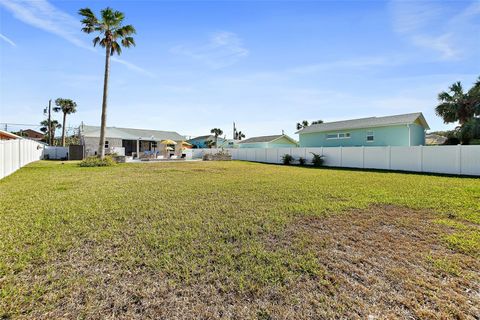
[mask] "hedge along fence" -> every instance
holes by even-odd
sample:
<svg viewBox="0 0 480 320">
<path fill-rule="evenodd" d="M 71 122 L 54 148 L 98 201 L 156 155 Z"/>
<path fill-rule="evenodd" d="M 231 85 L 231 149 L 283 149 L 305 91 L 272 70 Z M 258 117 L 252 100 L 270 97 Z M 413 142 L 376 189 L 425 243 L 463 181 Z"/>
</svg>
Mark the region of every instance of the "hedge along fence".
<svg viewBox="0 0 480 320">
<path fill-rule="evenodd" d="M 26 139 L 17 139 L 13 140 L 0 140 L 0 179 L 1 179 L 11 174 L 22 167 L 32 162 L 40 160 L 43 154 L 43 145 L 35 141 Z"/>
<path fill-rule="evenodd" d="M 310 164 L 314 153 L 324 155 L 324 166 L 339 167 L 392 170 L 464 175 L 475 175 L 480 176 L 480 145 L 459 145 L 455 146 L 423 146 L 401 147 L 343 147 L 297 148 L 253 148 L 223 149 L 232 155 L 232 159 L 268 163 L 282 163 L 282 157 L 286 154 L 291 154 L 297 161 L 301 156 Z M 222 149 L 193 149 L 193 158 L 200 158 L 206 153 L 217 153 Z"/>
</svg>

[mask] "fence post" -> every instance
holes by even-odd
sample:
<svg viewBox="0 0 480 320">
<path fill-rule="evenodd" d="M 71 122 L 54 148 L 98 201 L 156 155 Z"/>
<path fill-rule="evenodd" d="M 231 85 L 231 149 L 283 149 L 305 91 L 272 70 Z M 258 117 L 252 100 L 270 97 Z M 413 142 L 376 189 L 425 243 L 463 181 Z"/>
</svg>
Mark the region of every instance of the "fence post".
<svg viewBox="0 0 480 320">
<path fill-rule="evenodd" d="M 462 163 L 461 153 L 462 149 L 462 145 L 459 144 L 457 150 L 457 170 L 458 174 L 461 174 L 462 172 L 462 166 L 461 161 Z"/>
<path fill-rule="evenodd" d="M 423 151 L 423 147 L 424 146 L 420 145 L 420 172 L 423 172 L 423 167 L 424 157 L 423 153 L 424 149 Z"/>
<path fill-rule="evenodd" d="M 387 157 L 388 165 L 388 169 L 391 170 L 391 146 L 387 146 Z"/>
<path fill-rule="evenodd" d="M 365 146 L 362 146 L 362 168 L 365 168 Z"/>
<path fill-rule="evenodd" d="M 343 167 L 343 151 L 342 146 L 338 147 L 341 149 L 339 149 L 340 151 L 340 167 Z"/>
</svg>

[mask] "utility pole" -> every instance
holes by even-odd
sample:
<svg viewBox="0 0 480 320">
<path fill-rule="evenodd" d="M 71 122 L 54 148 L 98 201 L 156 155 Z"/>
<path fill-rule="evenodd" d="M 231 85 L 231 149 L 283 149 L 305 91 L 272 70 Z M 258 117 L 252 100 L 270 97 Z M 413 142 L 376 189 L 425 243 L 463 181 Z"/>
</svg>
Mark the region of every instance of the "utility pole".
<svg viewBox="0 0 480 320">
<path fill-rule="evenodd" d="M 236 140 L 236 129 L 235 122 L 233 122 L 233 139 Z"/>
</svg>

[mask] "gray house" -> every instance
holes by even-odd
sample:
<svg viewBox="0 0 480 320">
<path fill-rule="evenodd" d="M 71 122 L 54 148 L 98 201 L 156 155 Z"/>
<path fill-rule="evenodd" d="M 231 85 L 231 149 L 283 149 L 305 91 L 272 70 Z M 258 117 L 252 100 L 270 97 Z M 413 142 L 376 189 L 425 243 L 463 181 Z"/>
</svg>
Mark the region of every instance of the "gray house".
<svg viewBox="0 0 480 320">
<path fill-rule="evenodd" d="M 182 147 L 182 142 L 185 141 L 185 137 L 173 131 L 165 131 L 142 129 L 123 128 L 113 127 L 107 127 L 105 135 L 105 145 L 106 153 L 114 152 L 120 148 L 124 148 L 125 156 L 132 156 L 132 153 L 139 154 L 146 151 L 156 151 L 161 149 L 160 142 L 166 140 L 171 140 L 177 143 L 174 147 L 176 152 Z M 97 154 L 100 136 L 100 126 L 95 126 L 81 125 L 79 129 L 81 143 L 85 148 L 85 156 L 91 156 Z"/>
</svg>

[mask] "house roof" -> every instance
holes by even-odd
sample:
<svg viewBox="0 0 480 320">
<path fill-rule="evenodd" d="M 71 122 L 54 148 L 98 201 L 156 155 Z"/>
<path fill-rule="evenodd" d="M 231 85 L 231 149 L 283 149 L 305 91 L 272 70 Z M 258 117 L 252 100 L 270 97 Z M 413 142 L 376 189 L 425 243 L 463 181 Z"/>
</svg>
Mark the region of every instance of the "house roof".
<svg viewBox="0 0 480 320">
<path fill-rule="evenodd" d="M 202 136 L 199 136 L 189 139 L 189 141 L 198 140 L 203 140 L 205 141 L 210 140 L 214 140 L 215 138 L 215 136 L 213 135 L 206 135 Z M 222 139 L 224 138 L 218 137 L 218 139 Z"/>
<path fill-rule="evenodd" d="M 185 137 L 173 131 L 164 131 L 143 129 L 123 128 L 111 127 L 107 127 L 105 134 L 106 138 L 118 138 L 126 140 L 145 140 L 158 141 L 170 139 L 176 141 L 181 141 L 185 140 Z M 95 126 L 81 125 L 80 128 L 81 135 L 85 137 L 100 137 L 100 126 Z"/>
<path fill-rule="evenodd" d="M 288 136 L 283 134 L 284 135 L 275 135 L 263 136 L 253 137 L 239 142 L 239 144 L 254 143 L 265 143 L 274 142 L 274 141 L 284 137 L 285 138 L 296 144 L 298 142 Z"/>
<path fill-rule="evenodd" d="M 421 111 L 416 113 L 412 113 L 380 117 L 372 117 L 348 120 L 324 123 L 312 125 L 302 129 L 295 133 L 304 133 L 323 132 L 343 130 L 356 129 L 397 125 L 410 124 L 419 120 L 422 125 L 425 129 L 430 129 Z"/>
<path fill-rule="evenodd" d="M 9 139 L 23 139 L 23 138 L 19 136 L 9 132 L 2 130 L 0 130 L 0 137 L 5 137 Z"/>
</svg>

